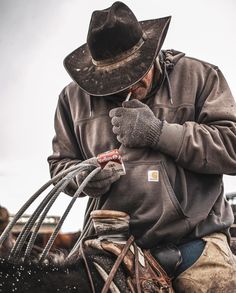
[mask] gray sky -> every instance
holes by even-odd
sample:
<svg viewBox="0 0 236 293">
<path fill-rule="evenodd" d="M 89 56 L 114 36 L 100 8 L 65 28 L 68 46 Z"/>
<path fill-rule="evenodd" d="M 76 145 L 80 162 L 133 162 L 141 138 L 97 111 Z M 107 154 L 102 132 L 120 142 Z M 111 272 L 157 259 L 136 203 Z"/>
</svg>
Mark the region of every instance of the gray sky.
<svg viewBox="0 0 236 293">
<path fill-rule="evenodd" d="M 51 152 L 51 141 L 54 134 L 53 125 L 53 117 L 59 93 L 66 84 L 70 82 L 70 78 L 64 69 L 62 63 L 65 56 L 86 41 L 87 31 L 92 11 L 109 7 L 113 1 L 84 1 L 72 0 L 20 0 L 0 0 L 0 44 L 1 48 L 0 61 L 1 98 L 0 119 L 0 189 L 1 199 L 0 204 L 7 207 L 11 213 L 15 213 L 28 197 L 50 178 L 46 159 Z M 172 0 L 166 1 L 154 0 L 144 1 L 124 1 L 133 11 L 139 20 L 149 19 L 172 15 L 170 28 L 163 49 L 172 48 L 184 52 L 188 55 L 204 60 L 219 66 L 223 72 L 235 97 L 236 91 L 236 60 L 235 56 L 236 48 L 235 20 L 236 4 L 235 0 L 201 0 L 197 1 L 181 0 Z M 76 205 L 64 226 L 64 231 L 73 231 L 81 227 L 82 219 L 86 200 L 81 198 Z M 57 205 L 50 213 L 60 215 L 69 199 L 66 195 L 62 195 Z M 225 176 L 225 192 L 236 191 L 236 177 Z"/>
</svg>

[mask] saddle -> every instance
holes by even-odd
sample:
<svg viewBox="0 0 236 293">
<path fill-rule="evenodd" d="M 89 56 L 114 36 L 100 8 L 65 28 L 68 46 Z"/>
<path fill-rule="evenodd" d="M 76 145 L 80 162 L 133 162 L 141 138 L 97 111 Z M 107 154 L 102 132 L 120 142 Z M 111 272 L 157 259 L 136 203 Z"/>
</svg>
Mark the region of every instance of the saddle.
<svg viewBox="0 0 236 293">
<path fill-rule="evenodd" d="M 105 293 L 109 291 L 114 292 L 120 292 L 114 289 L 114 278 L 117 271 L 120 266 L 124 269 L 127 276 L 127 286 L 131 293 L 156 293 L 160 292 L 165 293 L 174 293 L 174 292 L 170 278 L 162 267 L 152 255 L 149 250 L 141 249 L 135 242 L 133 236 L 129 236 L 129 217 L 126 213 L 117 211 L 97 210 L 90 213 L 94 226 L 96 232 L 95 236 L 85 238 L 81 243 L 80 250 L 86 264 L 86 248 L 90 247 L 111 254 L 116 259 L 112 268 L 108 274 L 104 272 L 104 268 L 96 264 L 95 265 L 105 284 L 101 293 Z M 94 286 L 92 283 L 92 277 L 88 265 L 86 265 L 88 274 L 91 283 L 92 291 L 95 292 Z"/>
</svg>

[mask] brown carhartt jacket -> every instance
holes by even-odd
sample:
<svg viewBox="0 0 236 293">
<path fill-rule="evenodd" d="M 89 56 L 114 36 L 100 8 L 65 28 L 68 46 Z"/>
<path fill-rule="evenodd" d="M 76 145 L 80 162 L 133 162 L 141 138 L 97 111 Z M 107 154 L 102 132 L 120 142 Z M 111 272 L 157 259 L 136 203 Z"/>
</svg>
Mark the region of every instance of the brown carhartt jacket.
<svg viewBox="0 0 236 293">
<path fill-rule="evenodd" d="M 201 237 L 217 231 L 227 232 L 233 221 L 233 215 L 230 206 L 223 196 L 224 190 L 222 180 L 222 174 L 236 174 L 236 105 L 226 81 L 218 67 L 196 59 L 187 57 L 182 53 L 172 50 L 161 52 L 161 61 L 163 73 L 163 79 L 156 92 L 145 101 L 157 117 L 166 121 L 159 142 L 159 150 L 153 150 L 149 148 L 139 148 L 128 149 L 121 146 L 127 174 L 113 184 L 109 192 L 100 198 L 99 208 L 126 211 L 131 217 L 131 232 L 135 237 L 138 244 L 142 247 L 149 248 L 160 244 L 169 242 L 180 243 L 195 238 Z M 108 150 L 121 147 L 113 133 L 109 113 L 112 108 L 120 106 L 120 102 L 114 97 L 98 97 L 90 96 L 79 88 L 77 84 L 73 82 L 63 89 L 60 95 L 55 117 L 55 127 L 56 135 L 53 141 L 53 155 L 48 158 L 52 176 L 74 164 Z M 67 191 L 70 195 L 77 189 L 76 183 L 71 183 Z M 154 181 L 150 181 L 150 171 L 154 171 L 157 176 Z"/>
</svg>

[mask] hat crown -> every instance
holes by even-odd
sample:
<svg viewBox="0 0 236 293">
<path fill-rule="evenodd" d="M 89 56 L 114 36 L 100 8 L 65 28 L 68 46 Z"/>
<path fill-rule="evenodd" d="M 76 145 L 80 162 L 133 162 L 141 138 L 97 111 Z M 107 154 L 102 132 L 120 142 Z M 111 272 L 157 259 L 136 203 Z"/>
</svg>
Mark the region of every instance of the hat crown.
<svg viewBox="0 0 236 293">
<path fill-rule="evenodd" d="M 124 3 L 120 2 L 115 2 L 112 6 L 106 9 L 98 11 L 94 11 L 92 15 L 88 31 L 87 42 L 92 58 L 97 61 L 100 61 L 115 57 L 130 49 L 138 43 L 141 38 L 143 34 L 142 29 L 140 25 L 132 11 Z"/>
</svg>

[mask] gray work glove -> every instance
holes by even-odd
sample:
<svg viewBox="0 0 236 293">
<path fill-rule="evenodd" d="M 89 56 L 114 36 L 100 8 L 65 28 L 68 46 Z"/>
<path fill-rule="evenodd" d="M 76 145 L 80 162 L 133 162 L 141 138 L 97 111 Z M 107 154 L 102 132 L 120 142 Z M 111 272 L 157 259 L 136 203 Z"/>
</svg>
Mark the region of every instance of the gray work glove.
<svg viewBox="0 0 236 293">
<path fill-rule="evenodd" d="M 113 126 L 113 131 L 117 136 L 117 140 L 127 147 L 147 147 L 157 148 L 158 143 L 161 132 L 163 126 L 163 122 L 157 118 L 148 106 L 138 100 L 134 99 L 126 102 L 123 102 L 122 107 L 115 108 L 110 111 L 109 115 L 112 119 L 111 122 Z"/>
<path fill-rule="evenodd" d="M 91 197 L 98 197 L 106 193 L 110 188 L 112 184 L 120 178 L 120 174 L 110 169 L 101 169 L 101 171 L 96 174 L 88 183 L 85 188 L 83 192 L 87 195 Z M 79 186 L 88 175 L 91 171 L 100 166 L 97 161 L 97 157 L 93 157 L 89 159 L 82 162 L 85 164 L 89 164 L 88 165 L 83 172 L 82 170 L 76 177 L 76 181 Z"/>
</svg>

